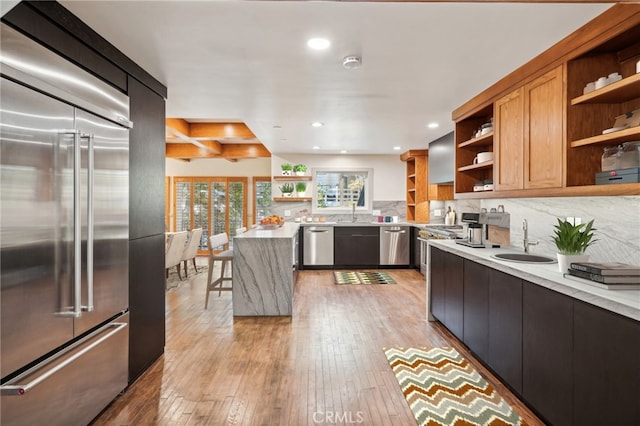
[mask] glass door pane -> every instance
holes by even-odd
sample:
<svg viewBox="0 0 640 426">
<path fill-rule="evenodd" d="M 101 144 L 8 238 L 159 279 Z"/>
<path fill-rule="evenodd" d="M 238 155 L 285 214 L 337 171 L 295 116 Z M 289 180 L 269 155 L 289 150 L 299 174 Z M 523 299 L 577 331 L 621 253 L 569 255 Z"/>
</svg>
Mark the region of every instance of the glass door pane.
<svg viewBox="0 0 640 426">
<path fill-rule="evenodd" d="M 189 230 L 191 226 L 191 181 L 178 181 L 176 178 L 175 187 L 175 204 L 176 208 L 175 215 L 175 232 Z"/>
<path fill-rule="evenodd" d="M 196 181 L 194 184 L 194 204 L 193 202 L 194 221 L 193 228 L 203 228 L 203 231 L 200 243 L 198 249 L 200 251 L 204 251 L 208 250 L 209 223 L 208 219 L 209 215 L 209 182 Z"/>
<path fill-rule="evenodd" d="M 226 181 L 216 181 L 211 183 L 211 235 L 217 234 L 223 232 L 228 232 L 226 224 L 227 200 Z"/>
<path fill-rule="evenodd" d="M 229 188 L 228 206 L 229 216 L 229 236 L 236 236 L 236 229 L 240 228 L 244 226 L 244 219 L 246 214 L 245 209 L 245 186 L 243 182 L 229 182 L 228 186 Z"/>
</svg>

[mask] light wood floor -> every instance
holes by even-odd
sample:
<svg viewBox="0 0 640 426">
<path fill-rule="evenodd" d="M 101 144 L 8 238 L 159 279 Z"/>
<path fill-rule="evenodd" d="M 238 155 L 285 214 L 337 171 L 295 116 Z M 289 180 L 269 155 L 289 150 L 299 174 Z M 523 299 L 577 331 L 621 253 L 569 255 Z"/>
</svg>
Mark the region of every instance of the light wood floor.
<svg viewBox="0 0 640 426">
<path fill-rule="evenodd" d="M 542 424 L 439 326 L 425 321 L 425 278 L 414 270 L 390 270 L 398 285 L 334 285 L 331 271 L 301 271 L 295 291 L 293 317 L 232 317 L 231 293 L 211 293 L 208 310 L 204 310 L 206 273 L 193 274 L 177 288 L 167 293 L 167 342 L 164 355 L 95 420 L 94 425 L 176 425 L 180 424 L 235 425 L 305 425 L 322 424 L 415 425 L 415 421 L 381 348 L 392 346 L 454 346 L 476 366 L 496 387 L 501 394 L 533 425 Z"/>
</svg>

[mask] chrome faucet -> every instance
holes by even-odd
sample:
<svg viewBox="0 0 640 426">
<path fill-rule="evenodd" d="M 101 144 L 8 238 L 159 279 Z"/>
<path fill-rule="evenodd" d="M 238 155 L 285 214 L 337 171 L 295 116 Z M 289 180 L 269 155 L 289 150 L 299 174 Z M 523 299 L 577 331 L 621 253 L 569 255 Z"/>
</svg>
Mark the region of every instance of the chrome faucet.
<svg viewBox="0 0 640 426">
<path fill-rule="evenodd" d="M 526 219 L 524 219 L 523 222 L 523 227 L 524 237 L 523 235 L 524 251 L 525 253 L 529 253 L 529 246 L 536 245 L 540 244 L 538 240 L 529 240 L 528 237 L 528 224 Z"/>
<path fill-rule="evenodd" d="M 356 203 L 352 203 L 352 222 L 356 222 L 357 221 L 356 214 Z"/>
</svg>

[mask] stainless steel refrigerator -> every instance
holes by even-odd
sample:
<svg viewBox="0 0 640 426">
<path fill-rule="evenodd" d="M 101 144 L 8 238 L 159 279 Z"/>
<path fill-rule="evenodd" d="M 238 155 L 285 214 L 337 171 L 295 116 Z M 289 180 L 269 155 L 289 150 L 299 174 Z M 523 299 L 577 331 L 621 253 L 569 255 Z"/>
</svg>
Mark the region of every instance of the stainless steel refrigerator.
<svg viewBox="0 0 640 426">
<path fill-rule="evenodd" d="M 0 314 L 1 424 L 32 425 L 40 424 L 83 425 L 88 423 L 126 387 L 128 378 L 128 266 L 129 154 L 128 127 L 129 100 L 127 96 L 2 23 L 0 61 Z"/>
</svg>

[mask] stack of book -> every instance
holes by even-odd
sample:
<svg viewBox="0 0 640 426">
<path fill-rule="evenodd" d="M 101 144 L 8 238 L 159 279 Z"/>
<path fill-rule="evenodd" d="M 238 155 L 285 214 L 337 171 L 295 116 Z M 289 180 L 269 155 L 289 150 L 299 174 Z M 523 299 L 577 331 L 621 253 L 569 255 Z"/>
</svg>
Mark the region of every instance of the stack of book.
<svg viewBox="0 0 640 426">
<path fill-rule="evenodd" d="M 571 263 L 568 272 L 563 277 L 598 287 L 612 290 L 619 289 L 640 289 L 640 266 L 616 262 L 604 263 L 581 262 L 577 263 Z"/>
</svg>

